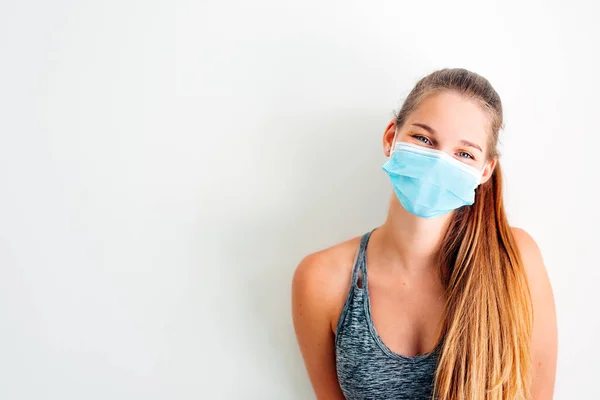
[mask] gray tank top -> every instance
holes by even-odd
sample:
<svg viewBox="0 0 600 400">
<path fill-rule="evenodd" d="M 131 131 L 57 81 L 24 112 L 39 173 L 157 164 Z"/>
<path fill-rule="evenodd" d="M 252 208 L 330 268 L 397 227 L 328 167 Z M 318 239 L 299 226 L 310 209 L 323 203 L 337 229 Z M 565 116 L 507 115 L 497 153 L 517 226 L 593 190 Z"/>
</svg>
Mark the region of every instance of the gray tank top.
<svg viewBox="0 0 600 400">
<path fill-rule="evenodd" d="M 434 377 L 442 342 L 440 342 L 432 352 L 411 357 L 398 354 L 389 349 L 381 339 L 374 326 L 372 319 L 369 299 L 366 257 L 366 250 L 371 231 L 362 237 L 353 269 L 351 287 L 338 322 L 335 337 L 335 353 L 337 374 L 340 386 L 346 398 L 350 400 L 377 399 L 411 400 L 432 399 Z M 360 274 L 362 278 L 362 287 L 356 286 Z"/>
</svg>

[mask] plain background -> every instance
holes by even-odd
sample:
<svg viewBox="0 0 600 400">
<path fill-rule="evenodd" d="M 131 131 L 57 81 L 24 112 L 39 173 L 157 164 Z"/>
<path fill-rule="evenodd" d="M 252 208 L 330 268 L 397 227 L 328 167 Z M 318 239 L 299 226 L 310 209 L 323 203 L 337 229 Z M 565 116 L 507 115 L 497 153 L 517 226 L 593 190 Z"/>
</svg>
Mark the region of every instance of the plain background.
<svg viewBox="0 0 600 400">
<path fill-rule="evenodd" d="M 599 77 L 597 1 L 448 2 L 354 1 L 31 1 L 1 0 L 0 15 L 0 399 L 309 399 L 313 396 L 295 340 L 290 313 L 290 283 L 294 269 L 304 255 L 361 234 L 383 222 L 391 190 L 381 166 L 384 160 L 380 138 L 386 125 L 418 78 L 441 67 L 465 67 L 488 77 L 503 98 L 506 128 L 502 137 L 503 164 L 506 172 L 506 202 L 511 223 L 530 231 L 541 248 L 555 293 L 559 324 L 559 356 L 556 399 L 598 399 L 600 367 L 599 213 Z"/>
</svg>

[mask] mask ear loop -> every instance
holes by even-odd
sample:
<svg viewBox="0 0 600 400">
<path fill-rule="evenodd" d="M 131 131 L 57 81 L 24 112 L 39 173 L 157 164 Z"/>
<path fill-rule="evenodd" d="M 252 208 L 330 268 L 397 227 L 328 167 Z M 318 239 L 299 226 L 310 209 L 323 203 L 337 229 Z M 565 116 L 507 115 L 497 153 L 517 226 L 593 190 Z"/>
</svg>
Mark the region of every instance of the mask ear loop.
<svg viewBox="0 0 600 400">
<path fill-rule="evenodd" d="M 482 183 L 483 175 L 487 166 L 488 166 L 488 163 L 487 163 L 485 164 L 484 165 L 482 169 L 481 169 L 479 177 L 479 181 L 478 185 L 479 187 Z"/>
<path fill-rule="evenodd" d="M 395 132 L 394 136 L 390 150 L 390 152 L 388 158 L 390 158 L 394 152 L 395 151 L 396 143 L 396 139 L 398 131 L 397 126 L 395 128 Z"/>
</svg>

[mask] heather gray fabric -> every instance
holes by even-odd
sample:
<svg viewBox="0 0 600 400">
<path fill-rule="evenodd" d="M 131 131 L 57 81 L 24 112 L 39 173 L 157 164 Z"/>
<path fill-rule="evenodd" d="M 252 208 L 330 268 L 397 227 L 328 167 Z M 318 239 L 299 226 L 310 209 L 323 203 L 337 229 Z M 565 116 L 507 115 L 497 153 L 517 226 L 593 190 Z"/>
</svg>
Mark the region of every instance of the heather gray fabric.
<svg viewBox="0 0 600 400">
<path fill-rule="evenodd" d="M 408 399 L 412 400 L 431 399 L 435 371 L 441 346 L 441 341 L 431 353 L 422 354 L 412 357 L 408 357 L 395 353 L 385 345 L 379 336 L 372 322 L 368 290 L 368 280 L 366 260 L 366 249 L 371 232 L 362 236 L 353 270 L 351 287 L 337 325 L 335 340 L 336 369 L 340 386 L 346 398 L 350 400 L 374 399 L 379 400 L 391 399 L 398 400 Z M 363 278 L 361 287 L 356 286 L 360 274 Z"/>
</svg>

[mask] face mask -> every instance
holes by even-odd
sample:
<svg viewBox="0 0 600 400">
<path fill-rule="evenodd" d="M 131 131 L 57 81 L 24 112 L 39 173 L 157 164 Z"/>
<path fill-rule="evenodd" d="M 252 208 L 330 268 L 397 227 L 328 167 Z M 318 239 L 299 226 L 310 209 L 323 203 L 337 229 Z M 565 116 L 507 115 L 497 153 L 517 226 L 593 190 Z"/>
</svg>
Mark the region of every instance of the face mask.
<svg viewBox="0 0 600 400">
<path fill-rule="evenodd" d="M 483 172 L 463 163 L 441 151 L 402 142 L 396 142 L 391 155 L 383 167 L 389 176 L 393 185 L 395 193 L 403 207 L 408 211 L 420 217 L 431 218 L 445 214 L 460 207 L 473 204 L 475 199 L 475 190 L 480 183 Z"/>
</svg>

